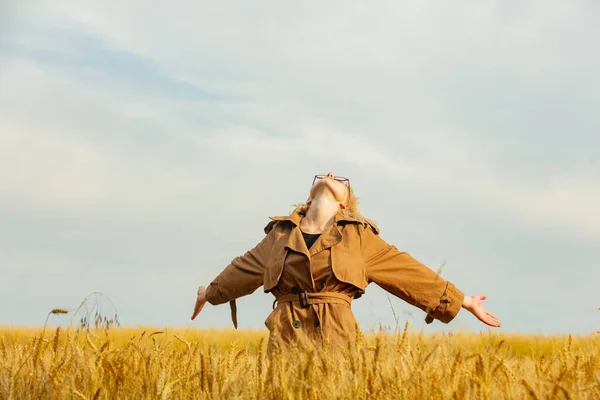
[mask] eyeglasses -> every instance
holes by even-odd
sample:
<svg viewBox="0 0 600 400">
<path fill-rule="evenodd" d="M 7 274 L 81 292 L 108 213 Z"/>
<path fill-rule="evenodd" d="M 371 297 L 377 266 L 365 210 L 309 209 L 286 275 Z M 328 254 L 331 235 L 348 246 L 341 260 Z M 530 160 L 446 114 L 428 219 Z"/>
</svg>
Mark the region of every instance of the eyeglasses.
<svg viewBox="0 0 600 400">
<path fill-rule="evenodd" d="M 345 177 L 339 176 L 333 176 L 333 179 L 344 184 L 349 187 L 350 185 L 349 179 Z M 326 175 L 315 175 L 313 181 L 312 185 L 314 186 L 317 181 L 320 180 L 321 180 L 328 176 Z"/>
</svg>

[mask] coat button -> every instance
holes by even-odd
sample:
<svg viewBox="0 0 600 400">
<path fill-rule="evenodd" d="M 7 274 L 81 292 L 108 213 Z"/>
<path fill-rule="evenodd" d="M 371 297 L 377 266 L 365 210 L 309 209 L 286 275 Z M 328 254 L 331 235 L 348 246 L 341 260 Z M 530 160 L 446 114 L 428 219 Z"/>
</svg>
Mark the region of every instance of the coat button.
<svg viewBox="0 0 600 400">
<path fill-rule="evenodd" d="M 302 325 L 301 324 L 299 320 L 295 320 L 294 322 L 293 320 L 293 324 L 294 328 L 298 328 Z"/>
<path fill-rule="evenodd" d="M 317 320 L 314 321 L 314 326 L 317 327 L 319 327 L 320 326 L 320 322 Z"/>
</svg>

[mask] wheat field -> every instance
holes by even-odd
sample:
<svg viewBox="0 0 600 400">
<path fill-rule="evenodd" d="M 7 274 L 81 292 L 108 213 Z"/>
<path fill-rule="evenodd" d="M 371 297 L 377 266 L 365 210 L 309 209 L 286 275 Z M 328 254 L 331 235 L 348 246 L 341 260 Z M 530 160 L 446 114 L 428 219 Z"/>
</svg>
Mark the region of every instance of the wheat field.
<svg viewBox="0 0 600 400">
<path fill-rule="evenodd" d="M 267 331 L 256 331 L 138 328 L 79 329 L 1 327 L 0 332 L 0 398 L 5 399 L 233 399 L 402 399 L 441 398 L 464 399 L 561 399 L 600 399 L 600 336 L 575 337 L 567 336 L 542 337 L 484 333 L 478 334 L 423 334 L 406 330 L 395 333 L 360 334 L 358 341 L 343 354 L 329 352 L 326 348 L 301 351 L 293 350 L 266 355 Z"/>
</svg>

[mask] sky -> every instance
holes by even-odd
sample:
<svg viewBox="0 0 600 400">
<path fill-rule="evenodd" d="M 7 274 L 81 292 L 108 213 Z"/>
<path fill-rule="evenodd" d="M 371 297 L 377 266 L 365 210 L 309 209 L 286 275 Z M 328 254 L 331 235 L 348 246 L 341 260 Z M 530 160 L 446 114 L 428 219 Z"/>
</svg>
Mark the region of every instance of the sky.
<svg viewBox="0 0 600 400">
<path fill-rule="evenodd" d="M 8 1 L 0 5 L 0 325 L 41 325 L 52 308 L 75 309 L 90 292 L 102 292 L 112 300 L 124 325 L 230 328 L 229 306 L 207 306 L 195 321 L 190 322 L 197 286 L 209 284 L 230 261 L 261 241 L 269 216 L 286 215 L 307 197 L 314 174 L 331 173 L 349 177 L 365 215 L 379 223 L 382 238 L 436 270 L 445 262 L 442 275 L 468 295 L 487 294 L 484 305 L 500 319 L 504 333 L 557 334 L 591 334 L 600 328 L 600 155 L 600 55 L 598 48 L 600 3 L 588 1 L 374 2 L 172 1 L 154 5 L 139 1 Z M 463 309 L 450 324 L 424 324 L 424 313 L 372 284 L 351 306 L 362 329 L 395 328 L 395 312 L 401 324 L 424 332 L 489 330 Z M 237 301 L 240 328 L 263 329 L 274 297 L 259 290 Z"/>
</svg>

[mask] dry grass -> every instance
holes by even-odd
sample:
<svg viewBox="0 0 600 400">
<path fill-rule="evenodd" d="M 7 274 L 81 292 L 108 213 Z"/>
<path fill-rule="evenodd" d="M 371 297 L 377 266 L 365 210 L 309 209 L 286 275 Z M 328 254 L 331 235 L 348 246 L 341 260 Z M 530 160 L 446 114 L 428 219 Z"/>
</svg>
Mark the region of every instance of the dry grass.
<svg viewBox="0 0 600 400">
<path fill-rule="evenodd" d="M 47 328 L 42 338 L 42 329 L 0 327 L 0 399 L 76 398 L 87 399 L 139 398 L 214 399 L 234 398 L 253 399 L 273 398 L 308 399 L 421 398 L 512 399 L 533 398 L 600 399 L 600 337 L 543 337 L 495 334 L 426 335 L 413 333 L 366 335 L 342 357 L 323 350 L 265 356 L 267 331 L 120 328 L 80 330 Z"/>
</svg>

